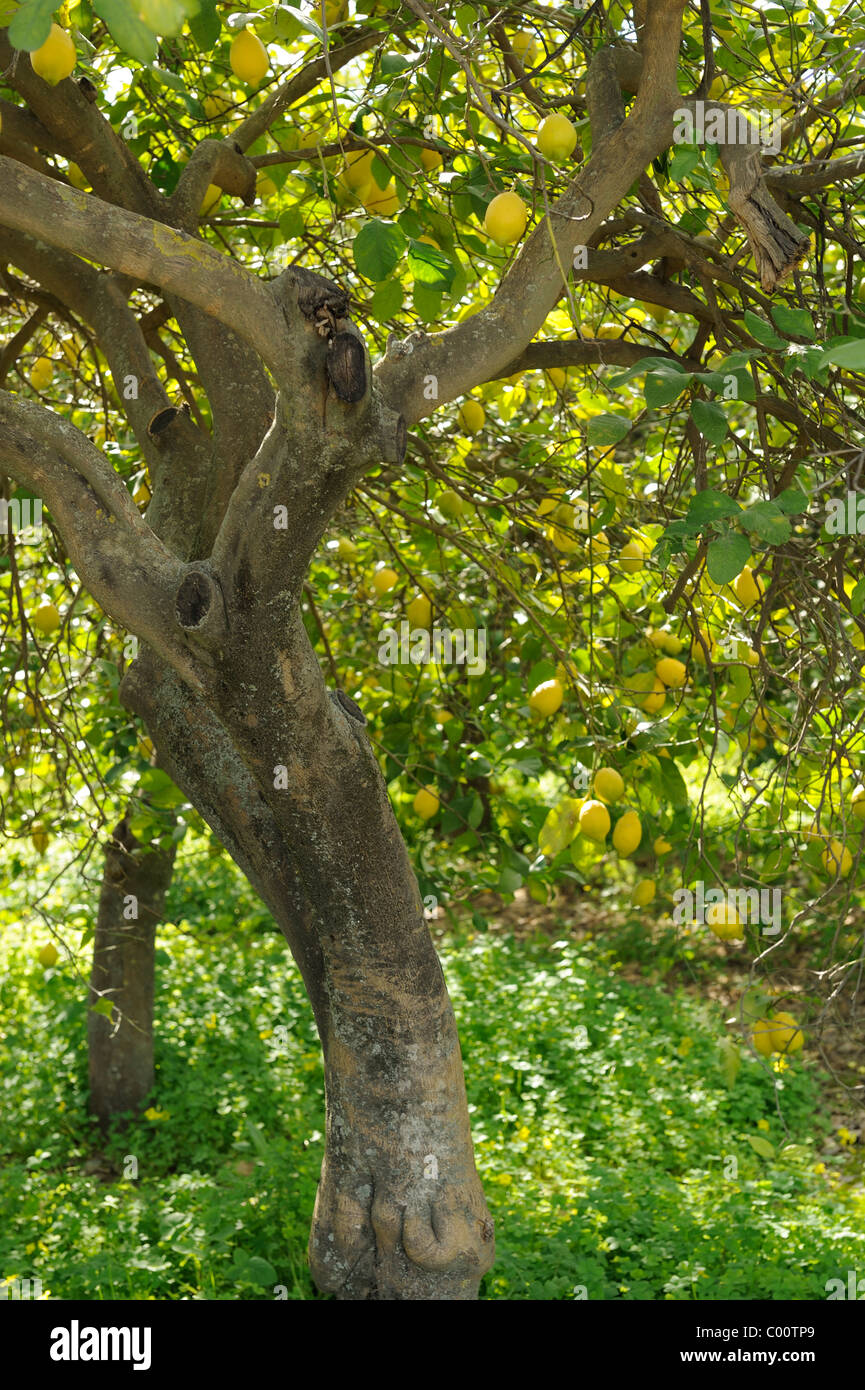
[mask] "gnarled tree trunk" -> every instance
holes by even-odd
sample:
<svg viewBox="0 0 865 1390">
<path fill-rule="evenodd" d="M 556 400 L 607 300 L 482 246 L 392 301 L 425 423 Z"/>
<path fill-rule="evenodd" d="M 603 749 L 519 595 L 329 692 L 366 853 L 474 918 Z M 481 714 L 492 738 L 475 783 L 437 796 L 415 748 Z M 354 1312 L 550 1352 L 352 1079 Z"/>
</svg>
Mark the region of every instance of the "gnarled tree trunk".
<svg viewBox="0 0 865 1390">
<path fill-rule="evenodd" d="M 172 877 L 176 846 L 157 849 L 139 844 L 130 830 L 127 816 L 118 823 L 105 847 L 105 862 L 94 938 L 90 986 L 90 1005 L 107 998 L 114 1006 L 112 1018 L 89 1009 L 88 1020 L 89 1109 L 104 1128 L 118 1115 L 139 1110 L 154 1085 L 153 1021 L 154 1011 L 154 962 L 156 927 Z"/>
</svg>

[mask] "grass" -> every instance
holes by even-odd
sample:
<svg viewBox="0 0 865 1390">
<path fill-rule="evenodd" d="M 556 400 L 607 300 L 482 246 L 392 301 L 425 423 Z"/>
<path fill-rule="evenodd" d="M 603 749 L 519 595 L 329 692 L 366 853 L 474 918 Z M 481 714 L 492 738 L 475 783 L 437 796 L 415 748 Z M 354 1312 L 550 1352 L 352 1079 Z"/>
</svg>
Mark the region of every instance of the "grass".
<svg viewBox="0 0 865 1390">
<path fill-rule="evenodd" d="M 563 929 L 561 938 L 517 941 L 511 936 L 463 930 L 442 942 L 443 963 L 460 1024 L 478 1165 L 497 1228 L 498 1260 L 481 1293 L 488 1299 L 823 1299 L 827 1280 L 865 1269 L 865 1189 L 861 1160 L 820 1154 L 829 1123 L 820 1106 L 822 1074 L 807 1052 L 778 1071 L 742 1050 L 739 1074 L 729 1087 L 720 1066 L 718 1008 L 692 991 L 624 977 L 613 939 L 576 940 Z M 140 1119 L 101 1146 L 86 1112 L 86 1000 L 69 958 L 44 971 L 35 959 L 41 940 L 8 920 L 0 937 L 0 1018 L 4 1039 L 0 1074 L 0 1277 L 40 1277 L 45 1291 L 58 1298 L 249 1299 L 315 1299 L 304 1253 L 324 1139 L 323 1075 L 311 1011 L 281 938 L 239 889 L 230 933 L 222 919 L 194 932 L 182 921 L 160 933 L 155 1120 Z"/>
</svg>

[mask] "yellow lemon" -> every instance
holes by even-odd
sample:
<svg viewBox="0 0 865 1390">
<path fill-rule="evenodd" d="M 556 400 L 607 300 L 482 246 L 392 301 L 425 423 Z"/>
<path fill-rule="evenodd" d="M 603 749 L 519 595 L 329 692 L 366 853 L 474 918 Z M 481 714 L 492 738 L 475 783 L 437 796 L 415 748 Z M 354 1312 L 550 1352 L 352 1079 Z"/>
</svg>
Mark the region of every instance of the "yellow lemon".
<svg viewBox="0 0 865 1390">
<path fill-rule="evenodd" d="M 665 657 L 656 663 L 655 670 L 656 674 L 666 687 L 673 688 L 679 688 L 684 685 L 687 675 L 686 667 L 681 661 L 673 657 Z"/>
<path fill-rule="evenodd" d="M 744 939 L 744 931 L 743 926 L 736 910 L 725 903 L 718 903 L 708 907 L 705 917 L 706 923 L 717 937 L 723 940 L 739 940 Z"/>
<path fill-rule="evenodd" d="M 624 794 L 625 784 L 620 774 L 616 769 L 609 767 L 602 767 L 595 775 L 593 785 L 595 796 L 608 803 L 616 801 Z"/>
<path fill-rule="evenodd" d="M 656 856 L 660 857 L 672 851 L 672 844 L 663 836 L 658 836 L 653 843 L 653 850 Z"/>
<path fill-rule="evenodd" d="M 853 862 L 852 854 L 849 849 L 836 839 L 832 839 L 821 855 L 821 862 L 826 873 L 832 877 L 840 876 L 845 878 L 849 875 Z"/>
<path fill-rule="evenodd" d="M 325 22 L 328 27 L 344 21 L 348 18 L 348 0 L 324 0 L 324 8 Z M 316 7 L 316 17 L 320 17 L 321 7 L 319 3 Z"/>
<path fill-rule="evenodd" d="M 580 832 L 588 838 L 600 842 L 604 840 L 609 832 L 611 823 L 609 813 L 604 803 L 598 800 L 587 800 L 582 806 L 579 816 Z"/>
<path fill-rule="evenodd" d="M 413 808 L 416 814 L 424 820 L 429 820 L 437 814 L 440 806 L 439 798 L 432 788 L 426 787 L 420 789 L 416 794 L 413 801 Z"/>
<path fill-rule="evenodd" d="M 432 605 L 429 599 L 424 594 L 419 594 L 406 606 L 406 615 L 412 627 L 429 628 L 432 616 Z"/>
<path fill-rule="evenodd" d="M 32 626 L 45 635 L 49 635 L 60 627 L 60 615 L 56 606 L 51 603 L 42 605 L 33 612 L 31 620 Z"/>
<path fill-rule="evenodd" d="M 560 392 L 564 390 L 567 378 L 565 370 L 561 368 L 552 367 L 546 370 L 546 375 L 556 390 Z"/>
<path fill-rule="evenodd" d="M 39 950 L 38 957 L 39 961 L 42 966 L 48 968 L 54 966 L 59 958 L 59 953 L 53 943 L 48 943 Z"/>
<path fill-rule="evenodd" d="M 29 375 L 29 382 L 35 391 L 44 391 L 50 384 L 53 377 L 53 362 L 48 358 L 43 356 L 37 359 Z"/>
<path fill-rule="evenodd" d="M 640 706 L 646 713 L 653 714 L 657 713 L 663 706 L 665 702 L 666 692 L 666 688 L 662 680 L 657 676 L 655 676 L 652 690 L 641 702 Z"/>
<path fill-rule="evenodd" d="M 526 206 L 517 193 L 510 191 L 499 194 L 493 198 L 486 210 L 484 225 L 489 236 L 499 245 L 503 246 L 512 244 L 520 240 L 526 228 L 528 214 Z"/>
<path fill-rule="evenodd" d="M 619 558 L 622 569 L 627 573 L 635 573 L 642 570 L 644 562 L 644 553 L 641 545 L 636 540 L 630 540 L 622 547 L 619 553 Z"/>
<path fill-rule="evenodd" d="M 76 52 L 73 40 L 58 24 L 53 23 L 48 37 L 42 45 L 30 55 L 33 70 L 52 87 L 70 75 L 76 65 Z"/>
<path fill-rule="evenodd" d="M 375 213 L 380 216 L 389 217 L 399 209 L 400 203 L 395 184 L 391 182 L 384 190 L 379 189 L 374 179 L 362 194 L 361 200 L 366 210 Z"/>
<path fill-rule="evenodd" d="M 556 678 L 542 683 L 533 690 L 529 697 L 529 705 L 531 709 L 547 717 L 558 711 L 562 704 L 564 692 L 561 683 Z"/>
<path fill-rule="evenodd" d="M 472 434 L 478 433 L 483 428 L 485 421 L 485 412 L 483 407 L 479 402 L 472 399 L 467 399 L 458 411 L 458 420 L 461 428 L 466 432 Z"/>
<path fill-rule="evenodd" d="M 737 597 L 744 607 L 750 607 L 762 597 L 762 587 L 758 580 L 754 578 L 751 567 L 746 565 L 734 581 L 734 589 Z"/>
<path fill-rule="evenodd" d="M 396 571 L 388 567 L 382 567 L 375 572 L 372 578 L 372 583 L 374 588 L 380 597 L 392 589 L 398 581 L 399 577 Z"/>
<path fill-rule="evenodd" d="M 855 788 L 852 794 L 850 804 L 854 815 L 860 820 L 865 820 L 865 785 L 861 784 Z"/>
<path fill-rule="evenodd" d="M 232 70 L 238 80 L 248 85 L 259 85 L 268 71 L 269 59 L 265 47 L 257 35 L 245 27 L 234 39 L 230 47 L 229 59 Z"/>
<path fill-rule="evenodd" d="M 223 195 L 223 191 L 218 185 L 210 184 L 207 188 L 203 197 L 199 213 L 200 216 L 205 217 L 209 215 L 216 207 L 220 201 Z"/>
<path fill-rule="evenodd" d="M 510 37 L 510 46 L 515 57 L 525 66 L 535 66 L 540 56 L 540 49 L 539 45 L 532 35 L 524 31 L 520 31 Z"/>
<path fill-rule="evenodd" d="M 771 1039 L 773 1051 L 784 1053 L 792 1053 L 801 1049 L 804 1043 L 804 1033 L 798 1028 L 795 1018 L 788 1012 L 780 1011 L 774 1014 L 771 1021 L 772 1025 Z"/>
<path fill-rule="evenodd" d="M 256 183 L 256 192 L 259 199 L 263 199 L 272 197 L 278 193 L 277 185 L 271 177 L 265 173 L 261 173 L 257 176 Z"/>
<path fill-rule="evenodd" d="M 213 120 L 218 118 L 231 108 L 232 102 L 228 97 L 218 94 L 214 94 L 209 96 L 205 97 L 202 104 L 205 116 L 209 120 Z"/>
<path fill-rule="evenodd" d="M 48 845 L 50 838 L 47 831 L 41 825 L 34 825 L 31 830 L 31 842 L 39 855 L 44 855 Z"/>
<path fill-rule="evenodd" d="M 355 559 L 358 553 L 358 546 L 350 539 L 346 537 L 340 537 L 337 546 L 337 553 L 341 558 L 348 559 Z"/>
<path fill-rule="evenodd" d="M 617 822 L 613 832 L 612 843 L 618 854 L 623 857 L 631 855 L 640 844 L 642 837 L 642 827 L 639 817 L 635 811 L 629 810 L 622 815 Z"/>
<path fill-rule="evenodd" d="M 756 1050 L 764 1056 L 769 1056 L 774 1049 L 772 1040 L 773 1032 L 773 1023 L 767 1019 L 761 1019 L 756 1022 L 752 1034 L 752 1041 Z"/>
<path fill-rule="evenodd" d="M 546 117 L 538 130 L 537 145 L 542 155 L 553 162 L 564 162 L 573 152 L 577 143 L 577 129 L 565 115 L 556 113 Z"/>
<path fill-rule="evenodd" d="M 439 151 L 423 147 L 420 152 L 420 158 L 422 166 L 427 172 L 431 172 L 443 166 L 443 158 Z"/>
<path fill-rule="evenodd" d="M 631 900 L 635 906 L 644 907 L 653 901 L 656 895 L 656 884 L 654 880 L 646 879 L 637 884 L 632 894 Z"/>
<path fill-rule="evenodd" d="M 355 191 L 365 189 L 372 179 L 372 164 L 375 157 L 375 150 L 367 150 L 365 151 L 353 151 L 348 154 L 346 160 L 346 167 L 343 177 L 348 187 Z"/>
</svg>

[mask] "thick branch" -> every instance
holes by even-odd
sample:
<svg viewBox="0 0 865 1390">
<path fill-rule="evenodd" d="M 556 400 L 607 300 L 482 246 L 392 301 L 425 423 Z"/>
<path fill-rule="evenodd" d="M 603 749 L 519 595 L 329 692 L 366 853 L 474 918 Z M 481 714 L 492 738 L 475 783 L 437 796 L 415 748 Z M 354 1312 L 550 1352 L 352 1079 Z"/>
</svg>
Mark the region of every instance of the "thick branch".
<svg viewBox="0 0 865 1390">
<path fill-rule="evenodd" d="M 637 176 L 669 140 L 676 99 L 675 76 L 683 0 L 651 0 L 647 22 L 643 79 L 629 118 L 595 152 L 575 182 L 528 239 L 489 306 L 445 332 L 424 338 L 411 354 L 389 352 L 376 370 L 388 402 L 403 412 L 409 425 L 479 383 L 496 375 L 534 337 L 560 296 L 576 245 L 585 245 L 612 208 L 622 199 Z M 437 384 L 437 397 L 432 402 L 425 393 L 431 378 Z"/>
</svg>

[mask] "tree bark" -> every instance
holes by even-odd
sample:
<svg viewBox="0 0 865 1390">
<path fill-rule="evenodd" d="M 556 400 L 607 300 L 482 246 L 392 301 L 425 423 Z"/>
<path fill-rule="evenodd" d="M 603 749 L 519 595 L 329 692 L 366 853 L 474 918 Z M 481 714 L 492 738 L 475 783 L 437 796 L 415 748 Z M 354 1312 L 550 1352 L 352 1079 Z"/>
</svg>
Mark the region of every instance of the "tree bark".
<svg viewBox="0 0 865 1390">
<path fill-rule="evenodd" d="M 112 1018 L 88 1011 L 88 1035 L 89 1109 L 104 1129 L 120 1115 L 139 1110 L 154 1085 L 153 1030 L 154 1000 L 154 961 L 156 926 L 172 876 L 176 846 L 156 849 L 140 845 L 132 834 L 125 816 L 106 845 L 104 871 L 94 940 L 90 985 L 90 1005 L 104 997 L 115 1005 Z"/>
</svg>

